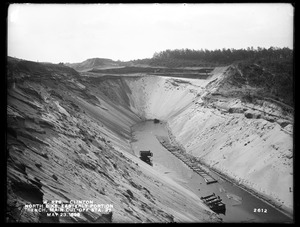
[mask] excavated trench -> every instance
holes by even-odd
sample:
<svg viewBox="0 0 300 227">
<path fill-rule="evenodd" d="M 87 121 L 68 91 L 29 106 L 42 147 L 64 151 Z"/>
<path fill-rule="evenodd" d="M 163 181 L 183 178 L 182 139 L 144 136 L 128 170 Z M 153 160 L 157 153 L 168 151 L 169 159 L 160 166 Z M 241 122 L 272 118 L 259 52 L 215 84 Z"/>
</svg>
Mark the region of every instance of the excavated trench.
<svg viewBox="0 0 300 227">
<path fill-rule="evenodd" d="M 200 198 L 214 193 L 219 196 L 226 205 L 226 209 L 225 213 L 218 213 L 224 222 L 252 222 L 275 223 L 287 223 L 291 221 L 290 218 L 277 210 L 272 206 L 268 204 L 229 181 L 210 171 L 210 174 L 219 182 L 211 184 L 206 184 L 205 179 L 190 168 L 183 162 L 173 155 L 160 144 L 157 139 L 157 136 L 163 136 L 168 137 L 168 131 L 166 128 L 165 123 L 156 124 L 152 121 L 146 121 L 137 124 L 132 127 L 133 138 L 132 145 L 135 154 L 138 158 L 140 150 L 151 150 L 153 153 L 153 169 L 171 178 L 184 187 L 196 194 Z M 260 212 L 257 211 L 259 208 Z"/>
<path fill-rule="evenodd" d="M 208 195 L 214 192 L 221 197 L 227 206 L 227 210 L 225 215 L 219 214 L 224 221 L 233 222 L 291 222 L 290 217 L 277 210 L 271 205 L 262 200 L 257 197 L 258 193 L 251 194 L 229 181 L 231 175 L 225 180 L 214 173 L 211 173 L 218 179 L 218 183 L 210 185 L 206 185 L 204 179 L 190 169 L 183 163 L 161 146 L 156 137 L 160 135 L 168 136 L 165 125 L 167 124 L 169 129 L 174 125 L 176 130 L 177 125 L 184 124 L 180 118 L 185 117 L 185 122 L 193 122 L 193 114 L 187 112 L 188 110 L 205 111 L 199 104 L 202 96 L 218 87 L 218 79 L 220 81 L 227 68 L 216 68 L 213 72 L 213 76 L 207 80 L 187 79 L 180 78 L 148 76 L 149 77 L 132 77 L 124 79 L 111 78 L 109 84 L 114 80 L 119 80 L 117 87 L 121 90 L 126 92 L 121 96 L 115 95 L 110 97 L 117 103 L 128 105 L 130 109 L 140 117 L 142 121 L 131 126 L 132 140 L 131 145 L 134 152 L 135 156 L 139 157 L 139 150 L 150 150 L 154 153 L 153 162 L 154 164 L 153 169 L 171 178 L 200 197 Z M 187 133 L 190 137 L 198 134 L 194 127 L 183 129 L 181 126 L 180 134 Z M 165 124 L 154 124 L 153 119 L 160 119 Z M 198 121 L 195 120 L 192 124 L 197 125 Z M 176 137 L 178 142 L 181 143 L 180 138 Z M 235 115 L 229 117 L 232 121 Z M 207 91 L 207 86 L 212 87 Z M 216 119 L 219 124 L 221 119 Z M 217 132 L 220 130 L 215 126 Z M 171 123 L 177 121 L 175 125 Z M 224 122 L 228 124 L 225 119 Z"/>
<path fill-rule="evenodd" d="M 233 98 L 211 102 L 205 101 L 221 86 L 228 71 L 228 67 L 217 67 L 212 72 L 212 76 L 207 79 L 188 79 L 157 76 L 126 76 L 82 77 L 74 76 L 66 78 L 55 76 L 40 79 L 13 84 L 9 92 L 8 105 L 9 126 L 8 148 L 12 162 L 8 163 L 8 180 L 14 182 L 26 182 L 29 178 L 38 183 L 44 199 L 63 198 L 82 198 L 114 202 L 115 211 L 113 217 L 115 222 L 158 222 L 167 220 L 193 222 L 218 221 L 211 214 L 207 213 L 209 209 L 202 204 L 199 198 L 214 192 L 221 197 L 226 204 L 226 214 L 219 215 L 225 222 L 291 222 L 291 219 L 267 204 L 217 175 L 218 183 L 206 185 L 204 180 L 158 143 L 157 135 L 167 136 L 208 168 L 214 169 L 265 196 L 283 211 L 291 216 L 292 210 L 292 194 L 287 189 L 293 186 L 291 160 L 282 158 L 288 156 L 292 145 L 292 138 L 288 122 L 283 129 L 277 122 L 261 119 L 247 119 L 243 113 L 226 111 L 225 104 L 233 109 L 241 109 L 240 102 Z M 139 150 L 151 150 L 154 154 L 152 167 L 142 162 L 138 157 Z M 249 152 L 255 145 L 264 150 L 263 154 Z M 24 166 L 20 174 L 15 166 Z M 267 210 L 267 213 L 255 212 L 255 209 Z M 159 119 L 162 123 L 154 124 L 152 119 Z M 141 192 L 141 188 L 145 188 L 145 199 Z M 258 154 L 260 165 L 256 165 Z M 34 215 L 30 221 L 37 220 Z M 128 197 L 129 190 L 129 202 L 124 202 Z M 280 176 L 287 176 L 282 181 Z M 271 193 L 270 188 L 277 188 Z M 15 195 L 11 193 L 9 200 Z M 99 192 L 99 184 L 102 188 Z"/>
<path fill-rule="evenodd" d="M 194 172 L 164 148 L 157 140 L 157 136 L 169 136 L 165 125 L 168 125 L 169 133 L 172 132 L 172 122 L 183 116 L 187 122 L 194 117 L 186 111 L 189 109 L 195 109 L 194 104 L 200 101 L 199 97 L 207 92 L 205 88 L 207 84 L 213 81 L 221 80 L 222 74 L 226 72 L 226 68 L 215 69 L 213 77 L 208 80 L 189 80 L 183 79 L 148 77 L 126 81 L 131 90 L 139 93 L 131 92 L 132 108 L 145 121 L 132 126 L 132 147 L 136 156 L 139 156 L 139 150 L 150 150 L 154 153 L 153 162 L 153 168 L 178 182 L 178 183 L 192 191 L 200 197 L 214 193 L 220 196 L 226 205 L 226 214 L 219 214 L 224 221 L 233 222 L 291 222 L 291 214 L 282 208 L 282 204 L 273 203 L 270 197 L 264 197 L 247 185 L 242 184 L 243 188 L 239 187 L 240 182 L 236 181 L 228 174 L 223 174 L 222 171 L 214 168 L 217 172 L 210 170 L 210 174 L 219 180 L 217 184 L 206 185 L 204 179 Z M 197 134 L 194 126 L 189 129 L 181 128 L 180 133 L 186 133 L 190 136 L 196 136 Z M 162 120 L 162 124 L 154 124 L 152 120 L 156 118 Z M 172 136 L 181 145 L 180 137 Z M 141 86 L 138 86 L 138 82 L 142 82 Z M 231 121 L 236 115 L 230 117 Z M 286 193 L 291 195 L 291 192 L 286 191 Z M 220 130 L 215 126 L 217 132 Z M 291 186 L 293 182 L 288 182 Z M 196 121 L 191 124 L 197 124 Z M 236 141 L 232 139 L 231 143 Z M 214 89 L 210 88 L 210 92 Z M 196 108 L 201 110 L 201 107 Z M 241 121 L 241 116 L 238 116 Z M 225 119 L 224 122 L 228 124 Z M 181 122 L 178 124 L 185 124 Z M 244 191 L 248 188 L 250 190 Z M 185 114 L 190 116 L 184 116 Z M 134 88 L 141 87 L 138 89 Z"/>
</svg>

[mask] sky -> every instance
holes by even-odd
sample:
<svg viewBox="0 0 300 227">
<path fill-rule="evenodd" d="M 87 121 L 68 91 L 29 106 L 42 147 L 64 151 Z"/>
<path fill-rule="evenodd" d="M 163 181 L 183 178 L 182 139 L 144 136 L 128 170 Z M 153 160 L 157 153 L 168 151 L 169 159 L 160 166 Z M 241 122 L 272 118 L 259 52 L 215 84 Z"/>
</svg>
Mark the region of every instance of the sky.
<svg viewBox="0 0 300 227">
<path fill-rule="evenodd" d="M 78 63 L 90 58 L 107 58 L 115 60 L 127 61 L 136 59 L 151 58 L 154 53 L 168 49 L 206 49 L 210 50 L 226 48 L 233 48 L 237 49 L 251 47 L 284 47 L 293 48 L 293 33 L 294 9 L 292 5 L 287 3 L 249 4 L 184 4 L 179 4 L 13 4 L 9 6 L 7 20 L 7 54 L 10 56 L 33 61 L 57 63 L 61 62 Z"/>
</svg>

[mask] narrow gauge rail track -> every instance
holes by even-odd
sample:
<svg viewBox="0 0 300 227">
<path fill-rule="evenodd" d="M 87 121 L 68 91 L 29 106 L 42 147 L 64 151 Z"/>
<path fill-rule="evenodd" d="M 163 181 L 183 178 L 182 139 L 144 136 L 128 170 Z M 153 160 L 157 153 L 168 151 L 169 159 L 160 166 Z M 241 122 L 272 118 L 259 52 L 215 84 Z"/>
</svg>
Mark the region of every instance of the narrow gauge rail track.
<svg viewBox="0 0 300 227">
<path fill-rule="evenodd" d="M 164 147 L 170 152 L 187 165 L 191 169 L 202 177 L 203 177 L 207 185 L 208 184 L 217 183 L 218 181 L 210 175 L 209 174 L 207 171 L 202 168 L 196 163 L 191 160 L 182 153 L 180 148 L 176 146 L 171 145 L 168 140 L 168 138 L 161 136 L 156 136 L 158 140 L 161 144 Z"/>
</svg>

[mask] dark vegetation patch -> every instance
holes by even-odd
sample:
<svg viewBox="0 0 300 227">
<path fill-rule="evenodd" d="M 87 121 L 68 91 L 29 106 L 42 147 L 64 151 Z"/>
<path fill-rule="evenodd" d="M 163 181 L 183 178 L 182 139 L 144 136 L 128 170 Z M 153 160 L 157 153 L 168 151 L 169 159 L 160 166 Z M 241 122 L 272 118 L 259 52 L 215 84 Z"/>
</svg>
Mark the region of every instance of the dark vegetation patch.
<svg viewBox="0 0 300 227">
<path fill-rule="evenodd" d="M 269 98 L 270 101 L 275 100 L 280 106 L 280 102 L 284 103 L 288 105 L 293 106 L 294 102 L 292 62 L 283 59 L 281 60 L 272 62 L 272 63 L 265 60 L 263 64 L 261 60 L 261 65 L 256 64 L 244 63 L 239 63 L 238 66 L 242 73 L 244 78 L 242 79 L 237 78 L 242 76 L 235 76 L 235 79 L 239 81 L 244 84 L 246 83 L 253 88 L 259 89 L 252 95 L 250 91 L 244 95 L 243 99 L 249 102 L 253 102 L 257 98 Z"/>
<path fill-rule="evenodd" d="M 152 66 L 175 67 L 203 67 L 228 65 L 234 63 L 247 60 L 254 61 L 258 61 L 262 59 L 274 60 L 275 59 L 289 59 L 293 57 L 293 51 L 288 48 L 281 48 L 271 47 L 267 49 L 259 47 L 256 49 L 247 47 L 249 48 L 243 49 L 227 49 L 223 48 L 222 50 L 218 49 L 212 50 L 203 49 L 199 50 L 183 49 L 177 49 L 171 50 L 169 49 L 155 53 L 152 58 L 144 59 L 140 59 L 131 61 L 132 64 L 144 64 Z"/>
<path fill-rule="evenodd" d="M 237 71 L 235 76 L 233 75 L 231 83 L 240 88 L 247 83 L 250 87 L 259 88 L 260 90 L 256 97 L 252 94 L 246 92 L 238 95 L 242 95 L 242 99 L 247 102 L 253 102 L 260 97 L 264 97 L 293 106 L 294 104 L 293 70 L 294 66 L 293 61 L 293 50 L 286 48 L 269 47 L 268 49 L 259 47 L 255 49 L 251 47 L 244 49 L 230 49 L 202 50 L 179 49 L 162 51 L 154 54 L 152 58 L 134 60 L 129 63 L 136 64 L 143 64 L 158 68 L 156 73 L 174 73 L 170 76 L 177 76 L 177 72 L 181 72 L 178 68 L 176 73 L 172 69 L 179 67 L 205 67 L 197 73 L 208 73 L 207 68 L 218 66 L 226 66 L 232 64 L 237 64 L 243 75 L 242 77 Z M 201 74 L 197 77 L 195 74 L 193 78 L 202 78 Z M 193 75 L 179 75 L 182 77 L 189 77 Z M 166 67 L 167 69 L 160 69 L 157 67 Z"/>
</svg>

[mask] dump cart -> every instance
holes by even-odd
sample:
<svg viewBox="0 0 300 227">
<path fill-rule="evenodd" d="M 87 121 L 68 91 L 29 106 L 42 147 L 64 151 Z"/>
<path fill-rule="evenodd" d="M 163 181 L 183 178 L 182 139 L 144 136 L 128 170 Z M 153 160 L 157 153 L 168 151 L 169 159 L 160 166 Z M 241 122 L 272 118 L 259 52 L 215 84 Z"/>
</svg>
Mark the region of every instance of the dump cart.
<svg viewBox="0 0 300 227">
<path fill-rule="evenodd" d="M 160 123 L 159 119 L 156 119 L 155 117 L 154 122 L 155 124 Z"/>
<path fill-rule="evenodd" d="M 140 151 L 140 159 L 150 165 L 153 166 L 152 161 L 150 157 L 153 157 L 153 153 L 149 150 L 147 151 Z"/>
<path fill-rule="evenodd" d="M 225 215 L 226 208 L 224 203 L 223 203 L 221 198 L 220 197 L 215 195 L 215 193 L 212 194 L 208 196 L 202 197 L 200 198 L 210 209 L 219 214 L 220 213 L 224 214 Z"/>
</svg>

